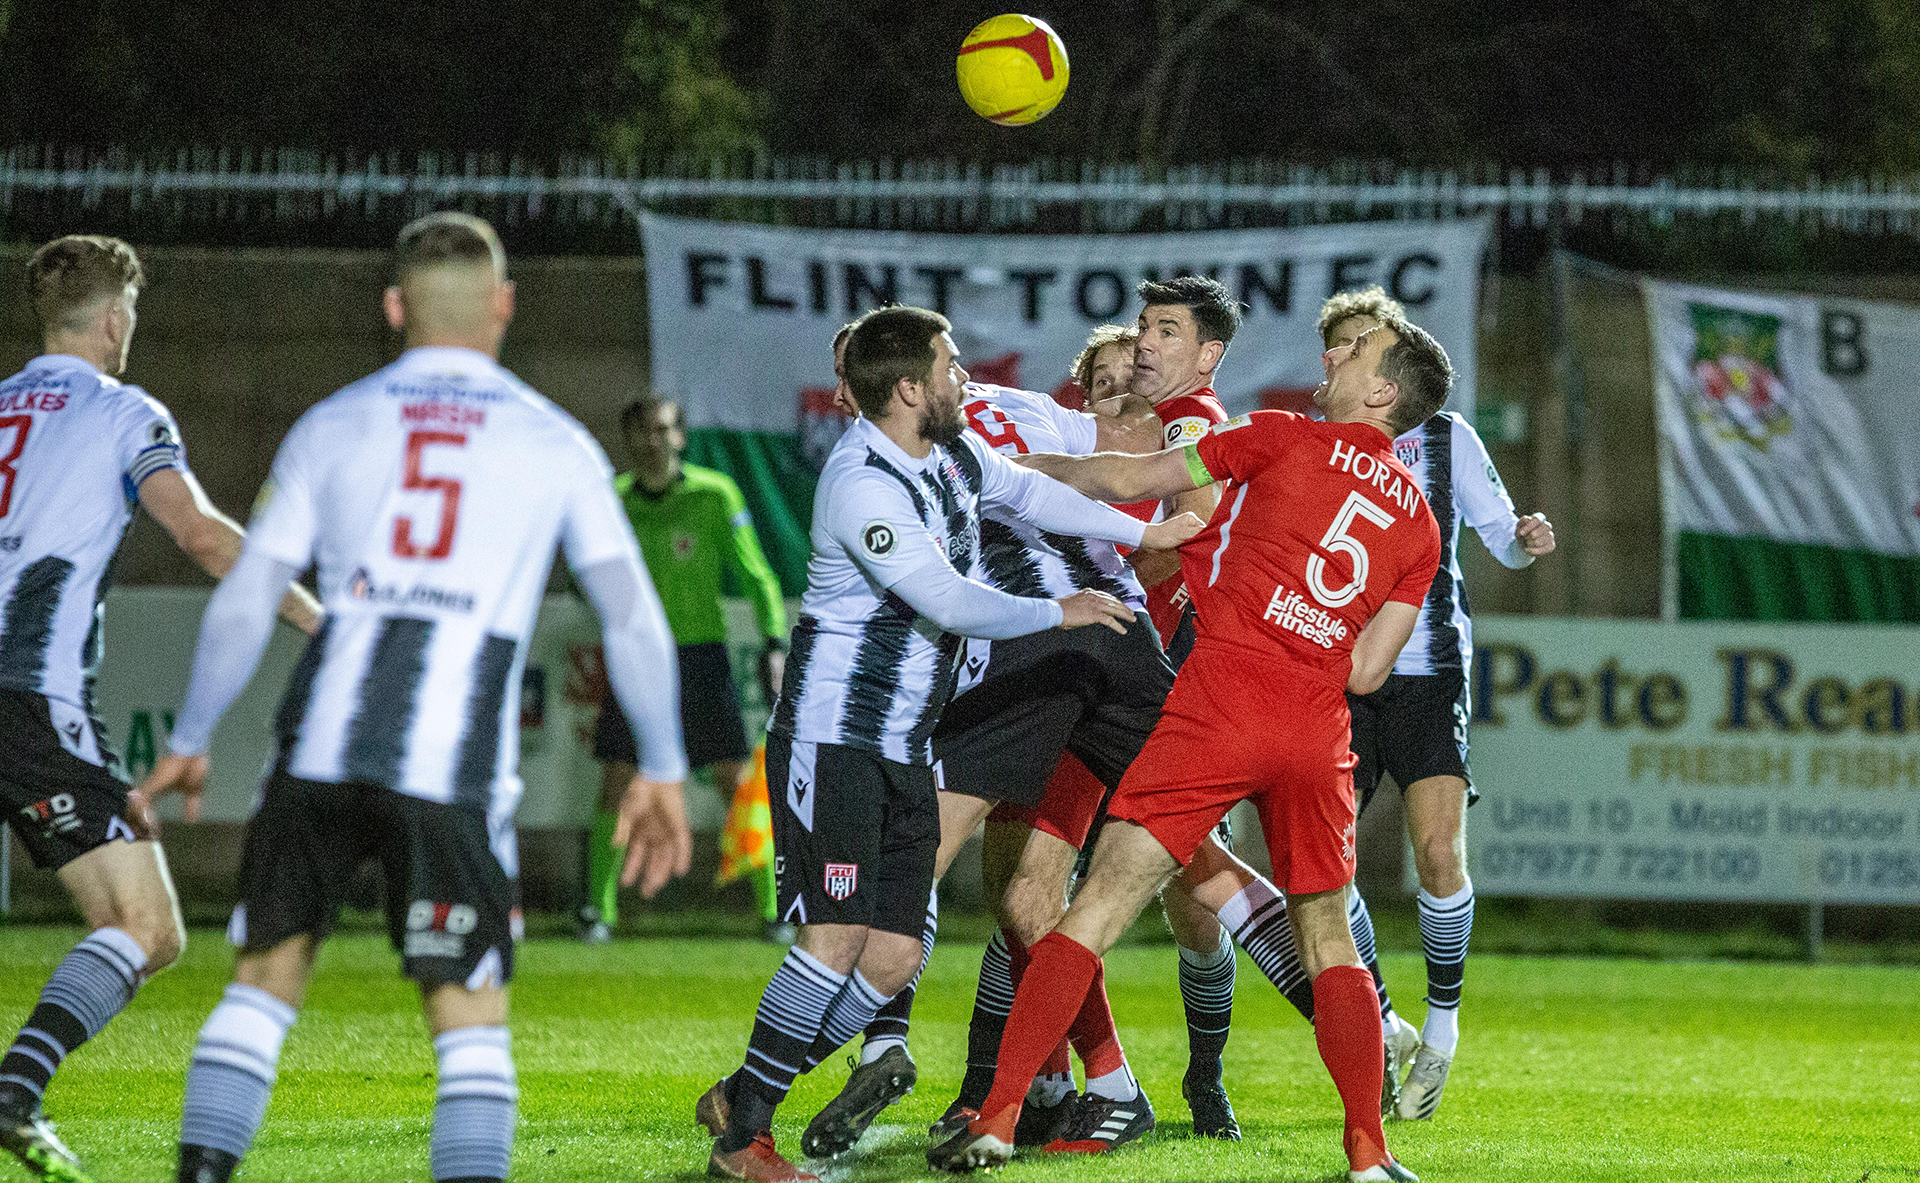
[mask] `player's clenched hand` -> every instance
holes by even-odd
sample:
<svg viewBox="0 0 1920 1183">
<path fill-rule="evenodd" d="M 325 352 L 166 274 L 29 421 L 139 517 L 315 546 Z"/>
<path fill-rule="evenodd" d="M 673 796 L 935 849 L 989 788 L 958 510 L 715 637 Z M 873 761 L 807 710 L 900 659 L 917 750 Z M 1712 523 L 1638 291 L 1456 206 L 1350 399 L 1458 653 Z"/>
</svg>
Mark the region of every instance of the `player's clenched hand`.
<svg viewBox="0 0 1920 1183">
<path fill-rule="evenodd" d="M 1068 629 L 1097 624 L 1106 626 L 1124 635 L 1127 623 L 1133 622 L 1137 617 L 1120 601 L 1106 593 L 1088 590 L 1058 600 L 1063 612 L 1061 628 Z"/>
<path fill-rule="evenodd" d="M 672 878 L 686 874 L 690 868 L 691 838 L 685 813 L 681 782 L 661 782 L 637 776 L 630 783 L 620 803 L 612 844 L 627 849 L 620 884 L 632 887 L 638 880 L 643 896 L 651 898 Z"/>
<path fill-rule="evenodd" d="M 1157 523 L 1149 524 L 1144 531 L 1141 546 L 1146 549 L 1170 549 L 1178 547 L 1201 532 L 1205 526 L 1205 522 L 1193 513 L 1187 512 Z"/>
<path fill-rule="evenodd" d="M 1557 544 L 1552 526 L 1544 514 L 1536 513 L 1518 519 L 1515 536 L 1524 553 L 1530 556 L 1539 556 L 1552 552 Z"/>
<path fill-rule="evenodd" d="M 142 839 L 158 838 L 160 826 L 154 805 L 162 797 L 175 792 L 182 794 L 186 821 L 197 821 L 200 812 L 201 797 L 210 767 L 208 756 L 182 756 L 170 754 L 159 760 L 146 778 L 128 793 L 128 818 Z"/>
</svg>

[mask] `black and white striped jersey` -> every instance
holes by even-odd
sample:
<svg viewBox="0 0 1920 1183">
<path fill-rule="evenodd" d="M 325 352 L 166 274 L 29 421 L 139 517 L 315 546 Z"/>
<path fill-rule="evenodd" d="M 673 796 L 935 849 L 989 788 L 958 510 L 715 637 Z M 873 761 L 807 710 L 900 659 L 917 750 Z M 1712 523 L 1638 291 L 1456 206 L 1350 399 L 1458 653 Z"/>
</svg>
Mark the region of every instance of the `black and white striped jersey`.
<svg viewBox="0 0 1920 1183">
<path fill-rule="evenodd" d="M 575 571 L 638 554 L 636 542 L 611 487 L 612 469 L 600 448 L 573 419 L 481 352 L 456 348 L 414 348 L 391 365 L 325 399 L 301 417 L 282 444 L 248 538 L 248 548 L 301 570 L 314 563 L 327 617 L 297 665 L 277 715 L 276 730 L 293 776 L 325 782 L 363 781 L 426 800 L 486 807 L 497 816 L 510 812 L 522 788 L 517 774 L 520 674 L 529 637 L 558 541 Z"/>
<path fill-rule="evenodd" d="M 162 469 L 186 469 L 177 426 L 165 407 L 139 388 L 121 383 L 79 357 L 46 354 L 0 385 L 0 687 L 36 693 L 84 712 L 91 710 L 91 685 L 101 655 L 103 607 L 112 560 L 131 517 L 141 483 Z"/>
<path fill-rule="evenodd" d="M 912 578 L 957 581 L 978 570 L 982 506 L 1012 500 L 1039 475 L 1014 466 L 969 432 L 950 448 L 934 446 L 923 460 L 911 457 L 864 417 L 850 425 L 826 461 L 816 490 L 807 588 L 793 633 L 780 696 L 769 722 L 769 732 L 796 740 L 851 746 L 903 764 L 930 765 L 932 732 L 956 685 L 962 638 L 922 616 L 895 588 Z M 1032 616 L 1003 635 L 1037 631 L 1058 622 L 1059 612 L 1049 599 L 1016 599 L 982 587 L 983 594 L 1004 599 L 1004 614 Z"/>
<path fill-rule="evenodd" d="M 1113 543 L 1045 531 L 1002 509 L 990 509 L 982 520 L 981 576 L 1009 594 L 1058 598 L 1089 589 L 1110 594 L 1138 612 L 1146 609 L 1145 591 Z M 1008 456 L 1039 453 L 1089 454 L 1096 450 L 1097 429 L 1093 416 L 1063 408 L 1048 395 L 976 382 L 963 388 L 963 407 L 971 429 L 996 451 Z"/>
<path fill-rule="evenodd" d="M 1394 673 L 1416 675 L 1470 668 L 1472 651 L 1470 608 L 1459 564 L 1458 541 L 1462 521 L 1474 528 L 1495 558 L 1510 568 L 1524 567 L 1533 561 L 1518 545 L 1516 534 L 1518 518 L 1512 501 L 1476 431 L 1457 413 L 1443 412 L 1394 440 L 1395 455 L 1410 470 L 1426 496 L 1439 527 L 1442 546 L 1440 566 L 1412 634 L 1395 663 Z"/>
</svg>

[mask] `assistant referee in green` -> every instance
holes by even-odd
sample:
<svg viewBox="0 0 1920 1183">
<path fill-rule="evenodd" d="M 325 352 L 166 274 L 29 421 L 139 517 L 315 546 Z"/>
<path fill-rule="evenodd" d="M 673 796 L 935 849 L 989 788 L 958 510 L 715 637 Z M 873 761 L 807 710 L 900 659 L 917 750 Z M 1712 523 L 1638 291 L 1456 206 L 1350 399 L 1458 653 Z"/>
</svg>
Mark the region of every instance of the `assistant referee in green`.
<svg viewBox="0 0 1920 1183">
<path fill-rule="evenodd" d="M 739 486 L 723 473 L 682 462 L 687 439 L 680 406 L 646 395 L 627 406 L 621 416 L 622 433 L 636 467 L 615 477 L 615 489 L 631 522 L 678 647 L 684 735 L 689 766 L 707 769 L 724 802 L 731 802 L 753 752 L 744 727 L 739 692 L 729 662 L 721 597 L 725 588 L 752 601 L 764 645 L 758 672 L 765 701 L 770 705 L 781 681 L 787 623 L 780 586 L 759 545 Z M 611 843 L 616 809 L 638 763 L 635 742 L 617 702 L 607 701 L 597 720 L 593 753 L 603 769 L 600 803 L 591 835 L 588 904 L 581 915 L 584 934 L 591 940 L 607 940 L 616 919 L 619 862 Z M 755 872 L 755 888 L 765 920 L 775 920 L 772 865 Z"/>
</svg>

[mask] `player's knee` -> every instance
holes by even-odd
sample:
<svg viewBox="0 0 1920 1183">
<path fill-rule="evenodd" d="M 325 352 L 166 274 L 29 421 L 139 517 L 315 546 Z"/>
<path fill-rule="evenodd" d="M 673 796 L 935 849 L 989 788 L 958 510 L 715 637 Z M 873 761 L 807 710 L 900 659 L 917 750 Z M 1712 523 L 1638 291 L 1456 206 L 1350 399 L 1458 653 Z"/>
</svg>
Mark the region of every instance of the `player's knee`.
<svg viewBox="0 0 1920 1183">
<path fill-rule="evenodd" d="M 1025 944 L 1031 946 L 1045 936 L 1056 924 L 1065 908 L 1064 894 L 1058 882 L 1045 882 L 1041 877 L 1017 872 L 1010 881 L 997 910 L 1000 923 L 1012 935 Z"/>
<path fill-rule="evenodd" d="M 171 908 L 164 911 L 138 911 L 123 915 L 117 926 L 134 938 L 147 955 L 146 973 L 156 973 L 177 961 L 184 949 L 186 938 L 184 927 Z"/>
<path fill-rule="evenodd" d="M 1464 875 L 1464 853 L 1457 834 L 1426 835 L 1415 849 L 1417 873 L 1423 887 L 1431 894 L 1451 894 L 1457 890 Z"/>
</svg>

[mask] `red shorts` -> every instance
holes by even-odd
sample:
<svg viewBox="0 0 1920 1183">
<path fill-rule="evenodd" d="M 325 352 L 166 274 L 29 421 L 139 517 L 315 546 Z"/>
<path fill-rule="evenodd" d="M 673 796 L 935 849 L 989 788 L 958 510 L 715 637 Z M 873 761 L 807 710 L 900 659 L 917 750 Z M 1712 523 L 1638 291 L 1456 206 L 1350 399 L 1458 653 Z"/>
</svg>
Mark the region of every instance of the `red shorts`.
<svg viewBox="0 0 1920 1183">
<path fill-rule="evenodd" d="M 1030 807 L 1004 802 L 996 806 L 989 815 L 989 821 L 1014 822 L 1059 838 L 1077 850 L 1084 846 L 1107 790 L 1079 758 L 1069 752 L 1063 754 L 1037 806 Z"/>
<path fill-rule="evenodd" d="M 1256 668 L 1228 651 L 1201 645 L 1182 668 L 1157 727 L 1123 779 L 1108 807 L 1109 816 L 1143 825 L 1183 866 L 1230 808 L 1244 798 L 1255 802 L 1269 847 L 1275 883 L 1290 893 L 1315 893 L 1342 887 L 1353 878 L 1355 809 L 1349 712 L 1341 689 L 1270 664 Z"/>
</svg>

